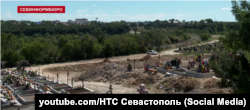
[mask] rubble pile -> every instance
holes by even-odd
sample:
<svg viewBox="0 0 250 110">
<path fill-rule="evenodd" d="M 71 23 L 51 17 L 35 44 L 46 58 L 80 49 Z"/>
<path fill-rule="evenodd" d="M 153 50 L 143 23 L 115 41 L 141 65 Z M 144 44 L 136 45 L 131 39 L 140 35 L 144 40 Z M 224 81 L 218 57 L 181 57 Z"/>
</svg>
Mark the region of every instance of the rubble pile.
<svg viewBox="0 0 250 110">
<path fill-rule="evenodd" d="M 161 86 L 162 84 L 164 88 L 175 88 L 176 92 L 183 91 L 183 92 L 187 92 L 192 90 L 200 86 L 199 85 L 200 83 L 194 78 L 188 77 L 174 76 L 173 77 L 169 77 L 165 79 L 165 80 L 160 83 Z"/>
<path fill-rule="evenodd" d="M 104 66 L 106 67 L 90 69 L 84 73 L 79 76 L 78 79 L 78 80 L 82 78 L 86 79 L 86 81 L 104 82 L 108 82 L 112 83 L 121 84 L 121 83 L 129 85 L 137 85 L 142 83 L 147 84 L 152 84 L 156 82 L 157 80 L 161 80 L 163 78 L 157 75 L 152 75 L 146 74 L 142 72 L 137 71 L 135 72 L 126 72 L 126 68 L 119 65 L 115 63 L 111 63 L 107 65 Z"/>
<path fill-rule="evenodd" d="M 144 57 L 139 60 L 142 61 L 148 60 L 153 58 L 149 55 L 148 55 L 144 56 Z"/>
<path fill-rule="evenodd" d="M 107 58 L 103 60 L 102 63 L 111 63 L 111 61 Z"/>
<path fill-rule="evenodd" d="M 209 80 L 208 79 L 205 83 L 204 81 L 204 89 L 208 89 L 216 87 L 220 86 L 219 85 L 219 80 L 213 79 Z"/>
<path fill-rule="evenodd" d="M 117 64 L 115 63 L 111 63 L 107 65 L 104 66 L 106 67 L 100 68 L 96 68 L 90 69 L 84 73 L 79 76 L 79 78 L 84 77 L 84 79 L 92 80 L 97 81 L 104 81 L 112 79 L 114 76 L 119 74 L 124 73 L 124 71 L 125 69 Z"/>
</svg>

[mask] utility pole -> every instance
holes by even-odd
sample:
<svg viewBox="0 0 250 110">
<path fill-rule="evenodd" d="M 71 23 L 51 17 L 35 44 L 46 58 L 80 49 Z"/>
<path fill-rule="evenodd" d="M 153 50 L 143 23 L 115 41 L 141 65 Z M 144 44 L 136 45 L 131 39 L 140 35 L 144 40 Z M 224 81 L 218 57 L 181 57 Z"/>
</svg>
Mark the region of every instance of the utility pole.
<svg viewBox="0 0 250 110">
<path fill-rule="evenodd" d="M 42 72 L 42 77 L 43 75 L 43 70 Z"/>
</svg>

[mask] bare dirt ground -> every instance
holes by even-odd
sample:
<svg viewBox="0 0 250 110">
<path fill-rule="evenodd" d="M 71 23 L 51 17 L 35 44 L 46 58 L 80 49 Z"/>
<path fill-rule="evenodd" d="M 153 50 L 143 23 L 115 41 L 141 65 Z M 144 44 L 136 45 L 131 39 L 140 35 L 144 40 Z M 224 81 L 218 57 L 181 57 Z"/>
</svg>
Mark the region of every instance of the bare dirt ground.
<svg viewBox="0 0 250 110">
<path fill-rule="evenodd" d="M 85 81 L 84 86 L 94 90 L 97 93 L 104 93 L 109 90 L 108 89 L 111 83 L 113 88 L 113 93 L 119 94 L 130 93 L 134 94 L 138 94 L 137 90 L 136 89 L 139 83 L 145 83 L 145 81 L 147 81 L 147 77 L 148 78 L 154 82 L 153 84 L 148 84 L 147 87 L 148 88 L 150 93 L 166 93 L 165 91 L 155 87 L 157 87 L 157 85 L 162 84 L 159 82 L 164 82 L 165 78 L 158 78 L 165 76 L 162 74 L 158 74 L 152 78 L 151 79 L 152 76 L 147 75 L 143 73 L 143 70 L 144 64 L 151 64 L 156 62 L 157 60 L 158 55 L 152 56 L 151 60 L 141 61 L 139 60 L 144 57 L 146 54 L 136 54 L 132 55 L 124 56 L 113 57 L 109 58 L 109 60 L 119 65 L 123 65 L 123 67 L 126 70 L 128 64 L 130 63 L 132 66 L 132 68 L 134 68 L 133 61 L 133 59 L 136 59 L 136 70 L 131 73 L 126 73 L 130 75 L 130 78 L 126 79 L 125 83 L 120 84 L 116 84 L 116 82 L 112 82 L 104 81 Z M 59 76 L 59 82 L 63 82 L 67 83 L 67 70 L 70 72 L 69 79 L 74 78 L 85 72 L 90 69 L 101 68 L 103 68 L 105 63 L 100 63 L 105 59 L 94 59 L 92 60 L 87 60 L 75 62 L 59 63 L 44 65 L 33 67 L 31 67 L 32 72 L 33 71 L 39 71 L 40 68 L 40 73 L 41 75 L 43 70 L 43 76 L 49 76 L 52 80 L 52 76 L 56 81 L 56 75 L 58 72 Z M 171 49 L 173 50 L 169 50 L 162 52 L 158 54 L 162 56 L 161 59 L 164 63 L 167 60 L 171 60 L 175 57 L 181 58 L 183 62 L 187 62 L 189 59 L 193 59 L 194 55 L 184 56 L 177 55 L 180 54 L 173 51 L 177 49 Z M 205 80 L 199 80 L 194 84 L 202 84 L 199 86 L 195 86 L 194 91 L 198 88 L 204 88 L 203 84 Z M 208 89 L 207 91 L 215 89 L 214 91 L 222 91 L 222 90 L 215 87 L 214 85 L 213 89 Z M 80 85 L 83 83 L 79 81 L 76 82 L 74 82 L 74 86 Z M 197 93 L 207 93 L 198 89 L 199 90 L 194 92 Z M 144 79 L 140 79 L 140 78 L 135 76 L 144 76 Z M 210 42 L 207 43 L 209 43 L 217 42 L 219 40 L 214 40 Z M 132 61 L 127 61 L 128 57 Z M 130 74 L 138 74 L 136 75 L 132 75 Z M 25 69 L 30 70 L 30 68 Z M 225 91 L 222 93 L 226 93 Z M 71 82 L 70 80 L 69 83 Z"/>
</svg>

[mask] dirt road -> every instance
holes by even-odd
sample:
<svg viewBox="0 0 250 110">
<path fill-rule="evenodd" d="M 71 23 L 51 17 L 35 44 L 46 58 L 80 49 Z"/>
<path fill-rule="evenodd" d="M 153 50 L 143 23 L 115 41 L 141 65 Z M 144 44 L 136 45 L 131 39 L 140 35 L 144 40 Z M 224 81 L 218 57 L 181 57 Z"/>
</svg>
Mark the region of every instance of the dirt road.
<svg viewBox="0 0 250 110">
<path fill-rule="evenodd" d="M 34 71 L 39 71 L 39 67 L 40 69 L 40 73 L 42 73 L 42 72 L 45 68 L 49 68 L 62 66 L 73 65 L 81 64 L 96 63 L 103 61 L 103 58 L 101 59 L 86 60 L 74 62 L 58 63 L 44 65 L 33 67 L 31 67 L 31 70 Z M 95 82 L 84 82 L 85 86 L 89 88 L 94 90 L 97 93 L 104 93 L 109 90 L 108 89 L 110 85 L 109 83 Z M 138 93 L 135 87 L 131 88 L 122 86 L 120 85 L 116 85 L 112 84 L 113 88 L 113 93 Z M 112 61 L 120 61 L 127 60 L 127 58 L 132 59 L 139 59 L 145 56 L 146 54 L 146 53 L 144 54 L 137 54 L 125 56 L 122 56 L 108 58 Z M 173 49 L 165 51 L 158 53 L 161 55 L 172 55 L 179 54 L 181 53 L 177 53 L 173 51 L 177 49 Z M 66 83 L 67 76 L 65 71 L 65 75 L 60 75 L 59 78 L 59 82 L 64 82 Z M 44 71 L 43 76 L 48 76 L 56 78 L 56 75 L 52 73 L 46 72 L 45 73 Z M 74 86 L 81 85 L 81 82 L 76 82 L 75 81 Z M 214 40 L 206 43 L 209 43 L 217 42 L 219 40 Z M 69 75 L 69 78 L 74 77 Z M 28 70 L 30 70 L 30 68 L 25 68 Z M 151 56 L 153 57 L 157 57 L 157 55 L 155 56 Z M 203 43 L 203 44 L 207 44 L 205 43 Z"/>
</svg>

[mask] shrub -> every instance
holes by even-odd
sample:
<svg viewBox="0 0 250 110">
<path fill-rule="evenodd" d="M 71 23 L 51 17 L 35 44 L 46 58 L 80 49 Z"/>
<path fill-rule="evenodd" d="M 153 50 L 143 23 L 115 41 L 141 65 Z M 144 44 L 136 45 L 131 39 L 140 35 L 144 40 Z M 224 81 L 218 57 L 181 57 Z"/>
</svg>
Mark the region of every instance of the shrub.
<svg viewBox="0 0 250 110">
<path fill-rule="evenodd" d="M 211 37 L 212 36 L 207 33 L 204 33 L 200 35 L 200 37 L 202 41 L 206 41 L 210 39 Z"/>
</svg>

